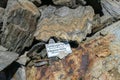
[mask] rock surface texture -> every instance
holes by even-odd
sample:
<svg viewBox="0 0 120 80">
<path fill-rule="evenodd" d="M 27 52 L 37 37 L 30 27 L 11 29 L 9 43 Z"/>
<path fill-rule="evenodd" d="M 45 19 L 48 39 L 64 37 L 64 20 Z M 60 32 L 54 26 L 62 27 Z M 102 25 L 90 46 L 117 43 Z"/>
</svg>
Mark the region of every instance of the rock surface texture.
<svg viewBox="0 0 120 80">
<path fill-rule="evenodd" d="M 87 73 L 86 74 L 85 80 L 119 80 L 120 78 L 119 74 L 120 74 L 119 68 L 120 64 L 120 46 L 119 48 L 120 44 L 120 21 L 117 22 L 107 27 L 101 31 L 97 33 L 96 34 L 95 36 L 98 36 L 100 34 L 108 35 L 112 36 L 108 38 L 105 38 L 107 39 L 103 41 L 106 42 L 105 44 L 104 42 L 105 46 L 107 42 L 107 44 L 108 45 L 104 47 L 107 49 L 105 49 L 103 54 L 103 51 L 101 55 L 105 55 L 105 54 L 109 53 L 106 57 L 102 56 L 105 58 L 97 58 L 99 57 L 94 58 L 94 61 L 93 59 L 90 65 Z M 98 48 L 100 49 L 96 51 L 102 51 L 104 49 Z M 93 38 L 94 39 L 96 37 L 93 37 Z M 111 40 L 109 39 L 111 38 Z M 98 53 L 100 52 L 96 52 Z"/>
<path fill-rule="evenodd" d="M 64 59 L 54 62 L 50 65 L 49 66 L 37 67 L 28 68 L 27 71 L 27 79 L 30 80 L 31 80 L 32 77 L 32 80 L 47 80 L 45 79 L 52 80 L 77 80 L 81 79 L 86 80 L 118 80 L 120 79 L 119 74 L 119 68 L 120 54 L 119 56 L 120 50 L 120 25 L 119 27 L 120 21 L 119 21 L 115 23 L 109 26 L 108 26 L 104 29 L 95 34 L 93 37 L 87 39 L 87 41 L 86 41 L 77 48 L 75 49 L 73 49 L 73 53 L 68 56 Z"/>
<path fill-rule="evenodd" d="M 1 71 L 9 65 L 14 61 L 17 59 L 18 55 L 17 53 L 5 51 L 0 51 L 0 71 Z"/>
<path fill-rule="evenodd" d="M 112 16 L 116 18 L 120 18 L 120 0 L 101 0 L 102 10 L 103 8 L 103 13 L 107 16 Z"/>
<path fill-rule="evenodd" d="M 2 30 L 3 30 L 1 42 L 2 45 L 7 48 L 11 51 L 15 51 L 21 53 L 19 52 L 23 50 L 23 49 L 31 44 L 33 40 L 33 35 L 36 29 L 37 19 L 39 18 L 40 14 L 38 10 L 31 2 L 22 0 L 9 0 L 8 3 L 6 10 L 5 8 L 5 12 L 3 26 Z"/>
<path fill-rule="evenodd" d="M 1 0 L 0 3 L 0 80 L 120 80 L 120 0 Z M 60 54 L 50 57 L 48 52 L 53 55 L 57 53 Z M 54 44 L 56 43 L 60 43 L 59 45 Z M 49 44 L 49 48 L 47 45 L 45 44 Z M 71 54 L 67 54 L 67 52 L 70 53 Z"/>
<path fill-rule="evenodd" d="M 86 36 L 87 34 L 91 33 L 91 29 L 92 23 L 91 23 L 93 20 L 94 13 L 93 9 L 89 6 L 83 7 L 84 6 L 79 6 L 79 7 L 75 9 L 71 9 L 67 7 L 62 7 L 58 9 L 56 9 L 56 8 L 52 6 L 47 6 L 49 7 L 44 8 L 42 12 L 41 17 L 37 26 L 38 29 L 37 30 L 35 34 L 36 39 L 39 40 L 43 40 L 45 41 L 49 39 L 50 37 L 55 36 L 55 37 L 64 39 L 69 40 L 75 40 L 79 42 L 83 40 Z"/>
</svg>

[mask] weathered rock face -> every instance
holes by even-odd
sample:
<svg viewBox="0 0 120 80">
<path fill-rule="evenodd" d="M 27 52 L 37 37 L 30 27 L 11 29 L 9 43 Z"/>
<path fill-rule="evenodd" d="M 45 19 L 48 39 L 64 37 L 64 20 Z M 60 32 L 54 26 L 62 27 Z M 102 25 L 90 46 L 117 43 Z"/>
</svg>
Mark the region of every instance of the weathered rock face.
<svg viewBox="0 0 120 80">
<path fill-rule="evenodd" d="M 0 71 L 7 67 L 9 65 L 14 61 L 17 59 L 18 55 L 17 53 L 5 51 L 0 51 Z"/>
<path fill-rule="evenodd" d="M 104 54 L 105 54 L 109 51 L 111 52 L 108 52 L 112 55 L 102 58 L 97 58 L 99 57 L 94 58 L 91 62 L 88 70 L 86 74 L 85 80 L 119 80 L 120 78 L 120 74 L 119 76 L 120 72 L 119 70 L 120 64 L 120 46 L 119 48 L 120 44 L 120 21 L 117 22 L 109 26 L 96 34 L 95 36 L 98 36 L 100 34 L 113 36 L 113 39 L 110 41 L 109 42 L 110 38 L 108 38 L 105 40 L 104 41 L 108 42 L 109 40 L 108 47 L 107 46 L 105 47 L 109 49 L 106 49 Z M 98 48 L 100 49 L 96 51 L 100 51 L 103 49 Z M 93 38 L 95 38 L 94 36 Z"/>
<path fill-rule="evenodd" d="M 107 16 L 111 16 L 116 18 L 120 18 L 120 0 L 101 0 L 101 4 L 103 9 L 103 13 Z"/>
<path fill-rule="evenodd" d="M 48 40 L 50 37 L 55 36 L 55 37 L 64 39 L 69 40 L 75 40 L 79 41 L 79 42 L 85 38 L 88 33 L 91 33 L 91 28 L 92 24 L 89 22 L 92 22 L 94 14 L 94 13 L 93 9 L 89 6 L 83 7 L 84 6 L 79 6 L 79 7 L 75 9 L 71 9 L 67 7 L 64 7 L 57 9 L 55 7 L 49 6 L 47 8 L 43 9 L 41 17 L 37 26 L 38 28 L 35 35 L 36 39 L 41 40 Z"/>
<path fill-rule="evenodd" d="M 7 48 L 11 51 L 15 51 L 20 53 L 20 51 L 21 51 L 26 47 L 30 45 L 33 39 L 33 35 L 36 29 L 36 27 L 37 21 L 40 15 L 39 11 L 38 10 L 31 2 L 22 0 L 9 0 L 8 3 L 7 8 L 5 10 L 4 21 L 2 30 L 3 30 L 1 42 L 2 45 Z"/>
</svg>

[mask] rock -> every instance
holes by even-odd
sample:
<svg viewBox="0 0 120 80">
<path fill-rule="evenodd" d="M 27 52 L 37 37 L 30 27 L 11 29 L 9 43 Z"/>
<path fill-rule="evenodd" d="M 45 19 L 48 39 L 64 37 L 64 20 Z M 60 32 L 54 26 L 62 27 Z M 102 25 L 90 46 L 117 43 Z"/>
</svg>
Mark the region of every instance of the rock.
<svg viewBox="0 0 120 80">
<path fill-rule="evenodd" d="M 73 53 L 69 55 L 64 59 L 57 61 L 53 62 L 51 65 L 47 66 L 37 67 L 27 68 L 27 79 L 30 80 L 31 80 L 31 77 L 34 80 L 47 80 L 45 79 L 54 80 L 79 80 L 80 78 L 86 80 L 119 80 L 120 78 L 119 72 L 120 62 L 120 25 L 120 21 L 118 21 L 114 23 L 101 30 L 95 34 L 90 38 L 89 38 L 83 43 L 80 44 L 78 48 L 72 49 L 72 51 Z M 101 34 L 105 34 L 106 35 L 101 35 Z M 35 75 L 36 74 L 38 75 Z"/>
<path fill-rule="evenodd" d="M 25 67 L 24 66 L 20 66 L 17 70 L 12 79 L 10 80 L 26 80 L 26 74 Z"/>
<path fill-rule="evenodd" d="M 41 0 L 28 0 L 32 2 L 38 7 L 41 5 Z"/>
<path fill-rule="evenodd" d="M 9 65 L 18 58 L 18 54 L 13 52 L 4 51 L 0 51 L 0 71 L 1 71 Z"/>
<path fill-rule="evenodd" d="M 80 51 L 79 53 L 76 51 L 72 54 L 66 57 L 68 58 L 54 62 L 49 66 L 35 67 L 31 67 L 29 68 L 28 66 L 27 71 L 27 80 L 47 80 L 45 79 L 52 80 L 71 80 L 75 79 L 77 80 L 83 75 L 84 75 L 85 72 L 87 68 L 88 62 L 87 63 L 88 59 L 88 55 L 83 53 L 83 57 L 82 55 L 81 50 L 77 50 Z M 85 62 L 85 66 L 84 64 Z"/>
<path fill-rule="evenodd" d="M 25 53 L 19 57 L 17 61 L 15 62 L 19 62 L 18 63 L 25 66 L 27 62 L 27 61 L 31 60 L 27 57 L 26 53 L 27 55 L 27 52 Z"/>
<path fill-rule="evenodd" d="M 91 23 L 93 20 L 94 13 L 93 9 L 89 6 L 84 6 L 86 7 L 80 6 L 79 7 L 75 9 L 71 9 L 67 7 L 62 7 L 58 9 L 54 8 L 56 7 L 49 6 L 43 10 L 41 16 L 41 17 L 37 26 L 38 27 L 36 32 L 34 36 L 35 36 L 37 40 L 42 40 L 47 41 L 50 37 L 55 36 L 55 37 L 67 40 L 75 40 L 80 42 L 81 41 L 85 38 L 87 34 L 91 33 L 91 29 L 92 23 Z"/>
<path fill-rule="evenodd" d="M 3 18 L 4 12 L 4 8 L 0 7 L 0 31 L 3 25 Z"/>
<path fill-rule="evenodd" d="M 7 51 L 7 48 L 4 47 L 0 45 L 0 51 Z"/>
<path fill-rule="evenodd" d="M 59 5 L 66 6 L 73 8 L 75 8 L 78 4 L 85 5 L 86 3 L 86 1 L 84 0 L 52 0 L 55 5 Z"/>
<path fill-rule="evenodd" d="M 118 0 L 101 0 L 101 3 L 104 15 L 109 16 L 116 17 L 114 18 L 119 18 L 120 20 L 120 1 Z"/>
<path fill-rule="evenodd" d="M 21 53 L 22 50 L 26 47 L 30 46 L 33 40 L 33 35 L 36 29 L 36 27 L 37 21 L 40 16 L 40 14 L 38 10 L 35 5 L 34 5 L 30 2 L 26 0 L 25 1 L 23 0 L 9 0 L 8 3 L 6 10 L 5 8 L 5 13 L 3 25 L 2 32 L 3 30 L 2 35 L 2 37 L 1 42 L 2 46 L 6 47 L 10 51 L 14 51 L 20 53 Z"/>
<path fill-rule="evenodd" d="M 98 58 L 98 57 L 93 59 L 90 63 L 89 69 L 87 73 L 86 72 L 85 80 L 88 80 L 89 77 L 89 80 L 93 80 L 95 78 L 98 80 L 98 79 L 101 80 L 119 80 L 120 78 L 119 66 L 120 64 L 120 24 L 119 26 L 120 22 L 120 21 L 116 22 L 100 31 L 94 35 L 95 36 L 91 38 L 94 39 L 100 35 L 101 34 L 103 34 L 111 36 L 111 40 L 109 41 L 110 38 L 106 39 L 108 40 L 104 40 L 105 42 L 109 42 L 108 45 L 108 49 L 106 45 L 106 47 L 104 55 L 107 53 L 109 53 L 109 55 L 105 56 L 102 58 Z M 96 51 L 101 51 L 103 49 L 98 48 L 101 49 Z M 104 36 L 103 36 L 104 38 L 106 37 Z M 97 52 L 98 55 L 99 52 Z"/>
<path fill-rule="evenodd" d="M 61 5 L 64 6 L 62 5 L 67 6 L 71 7 L 76 6 L 76 0 L 52 0 L 54 4 L 59 5 Z"/>
</svg>

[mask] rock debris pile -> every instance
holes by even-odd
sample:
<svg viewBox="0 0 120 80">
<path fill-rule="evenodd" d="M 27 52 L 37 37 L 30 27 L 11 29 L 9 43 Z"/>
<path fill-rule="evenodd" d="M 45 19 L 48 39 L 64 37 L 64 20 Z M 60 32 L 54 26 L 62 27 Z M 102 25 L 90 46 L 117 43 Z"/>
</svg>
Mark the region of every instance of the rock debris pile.
<svg viewBox="0 0 120 80">
<path fill-rule="evenodd" d="M 0 80 L 120 80 L 120 0 L 4 0 L 0 2 Z"/>
</svg>

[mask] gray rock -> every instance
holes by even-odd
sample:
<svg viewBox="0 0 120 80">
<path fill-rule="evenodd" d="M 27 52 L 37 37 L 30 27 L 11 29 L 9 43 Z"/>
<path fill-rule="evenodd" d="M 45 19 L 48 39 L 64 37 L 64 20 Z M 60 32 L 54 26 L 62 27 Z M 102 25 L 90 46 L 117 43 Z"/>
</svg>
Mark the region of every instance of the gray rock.
<svg viewBox="0 0 120 80">
<path fill-rule="evenodd" d="M 27 62 L 27 61 L 31 60 L 26 56 L 27 52 L 25 53 L 19 57 L 17 61 L 15 62 L 19 62 L 18 63 L 25 66 Z"/>
<path fill-rule="evenodd" d="M 4 47 L 8 48 L 9 51 L 15 51 L 20 53 L 25 47 L 30 46 L 33 40 L 33 35 L 36 29 L 36 27 L 37 21 L 40 16 L 39 10 L 37 8 L 32 2 L 25 0 L 9 0 L 8 3 L 6 10 L 5 8 L 5 13 L 3 25 L 2 32 L 3 30 L 2 35 L 1 43 Z"/>
<path fill-rule="evenodd" d="M 40 18 L 37 26 L 37 30 L 34 35 L 37 38 L 35 39 L 46 41 L 51 37 L 54 36 L 57 38 L 60 38 L 66 40 L 75 40 L 80 42 L 85 38 L 87 34 L 91 33 L 91 28 L 92 24 L 91 22 L 93 21 L 94 13 L 93 9 L 89 6 L 84 6 L 86 7 L 80 6 L 79 7 L 75 9 L 71 9 L 67 7 L 63 7 L 56 9 L 58 8 L 51 6 L 49 6 L 43 9 L 42 10 L 41 18 Z"/>
<path fill-rule="evenodd" d="M 27 69 L 23 66 L 20 66 L 17 70 L 12 78 L 12 79 L 9 80 L 26 80 L 26 73 L 25 69 Z"/>
<path fill-rule="evenodd" d="M 120 18 L 120 1 L 118 0 L 101 0 L 101 3 L 104 15 L 109 16 L 115 17 L 116 18 Z"/>
<path fill-rule="evenodd" d="M 7 51 L 8 49 L 0 45 L 0 51 Z"/>
<path fill-rule="evenodd" d="M 5 8 L 0 7 L 0 23 L 3 21 L 4 9 Z"/>
<path fill-rule="evenodd" d="M 55 5 L 59 5 L 66 6 L 73 8 L 77 7 L 79 5 L 85 5 L 86 3 L 86 1 L 84 0 L 52 0 Z"/>
<path fill-rule="evenodd" d="M 4 51 L 0 51 L 0 71 L 7 67 L 9 65 L 18 58 L 18 54 L 13 52 Z"/>
</svg>

